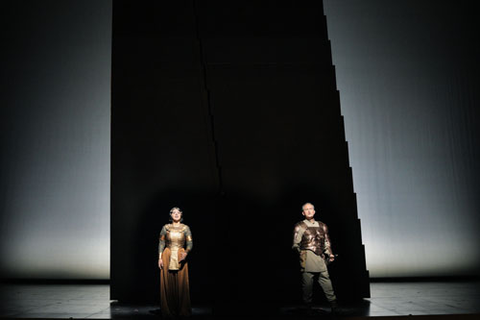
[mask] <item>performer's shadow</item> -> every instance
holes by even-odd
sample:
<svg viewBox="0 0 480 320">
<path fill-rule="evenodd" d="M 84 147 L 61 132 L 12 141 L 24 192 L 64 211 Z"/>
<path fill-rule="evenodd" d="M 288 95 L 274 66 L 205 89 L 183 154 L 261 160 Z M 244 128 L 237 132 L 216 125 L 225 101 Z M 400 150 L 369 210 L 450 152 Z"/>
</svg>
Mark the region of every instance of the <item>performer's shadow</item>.
<svg viewBox="0 0 480 320">
<path fill-rule="evenodd" d="M 330 317 L 334 318 L 337 317 L 364 316 L 368 316 L 370 312 L 370 301 L 366 300 L 363 300 L 354 302 L 341 303 L 334 313 L 330 308 L 329 304 L 323 302 L 315 304 L 311 306 L 299 305 L 295 306 L 281 307 L 279 311 L 280 315 L 288 316 L 317 317 L 315 316 Z"/>
</svg>

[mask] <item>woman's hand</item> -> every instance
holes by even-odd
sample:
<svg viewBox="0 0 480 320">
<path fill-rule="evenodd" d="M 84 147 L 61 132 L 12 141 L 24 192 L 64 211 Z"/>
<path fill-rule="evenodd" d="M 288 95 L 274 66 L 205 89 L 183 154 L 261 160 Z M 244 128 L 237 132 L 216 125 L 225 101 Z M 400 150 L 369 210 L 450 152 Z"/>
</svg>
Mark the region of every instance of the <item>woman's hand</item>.
<svg viewBox="0 0 480 320">
<path fill-rule="evenodd" d="M 179 262 L 184 261 L 187 255 L 188 254 L 184 251 L 180 252 L 180 257 Z"/>
<path fill-rule="evenodd" d="M 158 264 L 159 268 L 162 269 L 163 269 L 163 260 L 160 258 L 159 257 Z"/>
</svg>

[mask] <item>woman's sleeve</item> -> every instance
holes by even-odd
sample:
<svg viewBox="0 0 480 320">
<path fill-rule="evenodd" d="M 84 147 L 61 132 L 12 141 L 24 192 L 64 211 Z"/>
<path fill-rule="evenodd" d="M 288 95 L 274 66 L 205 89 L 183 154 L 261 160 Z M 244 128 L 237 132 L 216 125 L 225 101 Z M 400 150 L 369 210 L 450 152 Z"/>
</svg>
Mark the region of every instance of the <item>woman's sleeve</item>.
<svg viewBox="0 0 480 320">
<path fill-rule="evenodd" d="M 159 244 L 158 248 L 159 252 L 159 258 L 161 258 L 161 254 L 163 253 L 165 246 L 166 229 L 164 225 L 160 233 L 159 240 Z"/>
<path fill-rule="evenodd" d="M 187 253 L 191 251 L 193 246 L 193 243 L 192 234 L 190 229 L 187 225 L 185 232 L 186 246 L 186 251 Z"/>
</svg>

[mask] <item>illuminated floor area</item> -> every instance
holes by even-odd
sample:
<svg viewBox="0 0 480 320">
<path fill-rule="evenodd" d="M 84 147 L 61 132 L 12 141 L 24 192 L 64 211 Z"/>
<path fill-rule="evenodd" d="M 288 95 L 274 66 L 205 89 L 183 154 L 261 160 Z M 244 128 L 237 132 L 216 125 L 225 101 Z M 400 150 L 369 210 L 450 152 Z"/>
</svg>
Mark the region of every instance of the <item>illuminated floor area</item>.
<svg viewBox="0 0 480 320">
<path fill-rule="evenodd" d="M 1 286 L 1 301 L 0 318 L 60 319 L 76 319 L 81 318 L 104 319 L 148 318 L 153 319 L 160 317 L 154 313 L 159 310 L 157 305 L 123 305 L 109 304 L 109 285 L 68 285 L 6 284 Z M 355 305 L 342 305 L 340 317 L 349 318 L 435 315 L 463 315 L 461 319 L 480 319 L 480 298 L 479 283 L 465 282 L 384 282 L 371 284 L 372 298 Z M 303 309 L 297 306 L 277 306 L 270 309 L 270 316 L 285 318 L 311 318 L 313 314 L 306 315 Z M 212 318 L 212 308 L 193 305 L 193 318 Z M 317 306 L 314 310 L 313 317 L 320 316 L 331 317 L 326 306 Z M 232 316 L 239 313 L 235 310 L 232 310 Z"/>
</svg>

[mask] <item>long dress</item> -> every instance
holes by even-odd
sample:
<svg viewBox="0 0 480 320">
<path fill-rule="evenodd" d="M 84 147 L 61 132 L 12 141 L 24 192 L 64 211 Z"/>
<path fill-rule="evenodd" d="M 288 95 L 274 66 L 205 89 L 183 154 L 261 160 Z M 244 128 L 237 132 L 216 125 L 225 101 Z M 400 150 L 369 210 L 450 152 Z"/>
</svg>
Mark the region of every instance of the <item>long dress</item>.
<svg viewBox="0 0 480 320">
<path fill-rule="evenodd" d="M 179 262 L 180 253 L 192 251 L 193 243 L 190 228 L 184 224 L 180 224 L 176 226 L 172 224 L 166 224 L 161 230 L 159 242 L 159 252 L 163 261 L 163 267 L 160 272 L 160 283 L 161 311 L 164 317 L 191 316 L 191 307 L 189 287 L 188 264 L 185 260 Z"/>
</svg>

